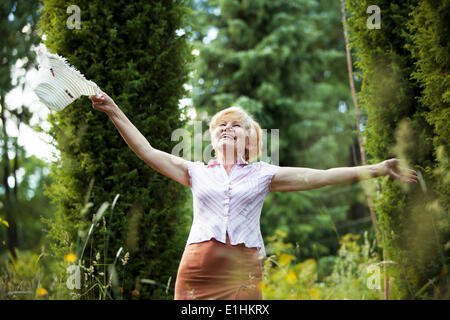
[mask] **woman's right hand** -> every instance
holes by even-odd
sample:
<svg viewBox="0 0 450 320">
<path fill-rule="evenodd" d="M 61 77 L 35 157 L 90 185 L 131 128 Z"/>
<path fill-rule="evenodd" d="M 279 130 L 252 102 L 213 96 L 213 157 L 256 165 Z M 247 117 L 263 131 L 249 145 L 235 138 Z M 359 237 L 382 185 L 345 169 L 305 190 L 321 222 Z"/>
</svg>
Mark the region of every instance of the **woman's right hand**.
<svg viewBox="0 0 450 320">
<path fill-rule="evenodd" d="M 100 96 L 102 97 L 98 98 L 96 95 L 92 95 L 88 97 L 92 100 L 92 107 L 96 110 L 104 112 L 108 114 L 112 113 L 112 112 L 118 108 L 118 107 L 115 103 L 111 97 L 110 97 L 104 92 L 100 90 Z"/>
</svg>

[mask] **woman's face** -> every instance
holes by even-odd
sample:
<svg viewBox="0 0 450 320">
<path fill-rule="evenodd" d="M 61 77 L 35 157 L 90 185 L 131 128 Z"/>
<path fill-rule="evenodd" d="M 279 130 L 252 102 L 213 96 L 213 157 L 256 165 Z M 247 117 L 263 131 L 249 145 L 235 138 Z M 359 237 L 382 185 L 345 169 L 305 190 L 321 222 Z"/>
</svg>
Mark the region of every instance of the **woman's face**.
<svg viewBox="0 0 450 320">
<path fill-rule="evenodd" d="M 247 132 L 245 129 L 241 120 L 231 120 L 223 119 L 218 122 L 217 126 L 213 129 L 212 134 L 212 144 L 217 152 L 222 154 L 226 159 L 232 159 L 237 160 L 234 156 L 238 157 L 243 156 L 245 159 L 245 149 Z"/>
</svg>

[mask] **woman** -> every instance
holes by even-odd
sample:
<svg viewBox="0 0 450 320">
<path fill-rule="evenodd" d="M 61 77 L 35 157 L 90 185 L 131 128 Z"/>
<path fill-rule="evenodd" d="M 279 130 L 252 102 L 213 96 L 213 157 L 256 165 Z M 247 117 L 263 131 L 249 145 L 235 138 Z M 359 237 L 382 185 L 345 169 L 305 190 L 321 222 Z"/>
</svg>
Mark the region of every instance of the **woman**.
<svg viewBox="0 0 450 320">
<path fill-rule="evenodd" d="M 392 159 L 373 165 L 322 170 L 292 167 L 281 167 L 263 162 L 248 163 L 260 155 L 262 143 L 261 127 L 240 107 L 233 107 L 222 110 L 213 117 L 210 124 L 211 142 L 217 157 L 206 164 L 198 161 L 192 162 L 153 148 L 147 140 L 134 126 L 109 96 L 102 91 L 102 97 L 90 96 L 94 109 L 105 112 L 113 122 L 126 142 L 135 153 L 152 168 L 180 183 L 191 188 L 193 195 L 193 223 L 179 267 L 175 287 L 175 299 L 261 299 L 262 263 L 261 258 L 265 257 L 264 246 L 260 230 L 259 219 L 264 200 L 271 191 L 292 191 L 307 190 L 335 184 L 360 181 L 364 179 L 386 175 L 408 183 L 417 183 L 418 179 L 415 170 L 400 168 L 398 159 Z"/>
</svg>

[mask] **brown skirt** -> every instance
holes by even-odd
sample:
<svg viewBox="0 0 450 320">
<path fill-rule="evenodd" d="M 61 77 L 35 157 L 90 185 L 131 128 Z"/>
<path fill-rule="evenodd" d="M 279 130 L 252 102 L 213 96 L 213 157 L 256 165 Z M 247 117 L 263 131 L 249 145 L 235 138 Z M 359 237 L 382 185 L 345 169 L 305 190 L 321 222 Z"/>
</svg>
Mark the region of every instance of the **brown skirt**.
<svg viewBox="0 0 450 320">
<path fill-rule="evenodd" d="M 207 300 L 211 299 L 218 300 L 262 300 L 261 286 L 262 276 L 262 260 L 258 258 L 258 252 L 257 248 L 247 248 L 243 244 L 231 245 L 227 233 L 226 244 L 221 243 L 214 238 L 208 241 L 188 245 L 185 249 L 179 267 L 175 287 L 175 300 Z"/>
</svg>

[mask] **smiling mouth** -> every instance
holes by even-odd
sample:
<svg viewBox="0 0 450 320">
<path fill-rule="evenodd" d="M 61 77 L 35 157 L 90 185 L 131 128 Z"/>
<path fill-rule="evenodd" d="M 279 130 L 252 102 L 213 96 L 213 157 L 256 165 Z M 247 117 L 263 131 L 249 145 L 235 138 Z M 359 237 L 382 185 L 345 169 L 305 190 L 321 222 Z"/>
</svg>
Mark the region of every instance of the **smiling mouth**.
<svg viewBox="0 0 450 320">
<path fill-rule="evenodd" d="M 221 137 L 221 141 L 223 139 L 232 140 L 236 140 L 237 137 L 236 136 L 234 137 L 227 135 L 225 135 Z"/>
</svg>

